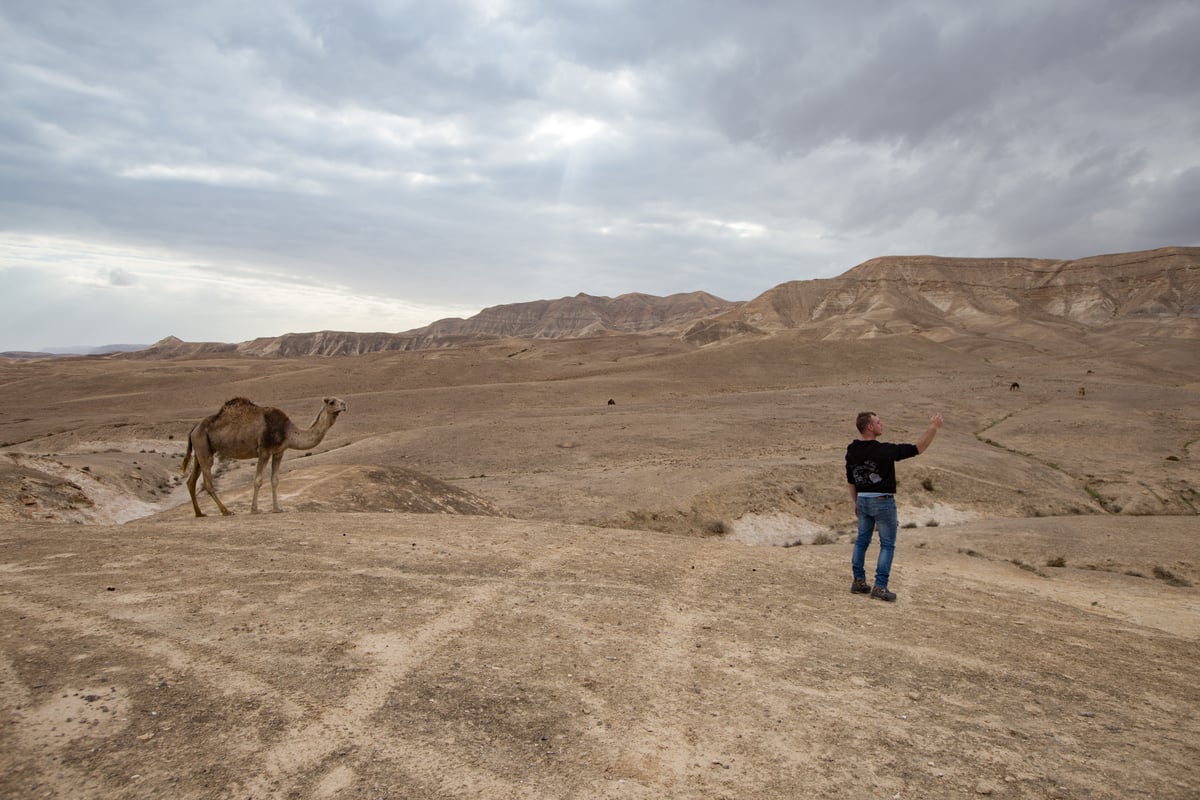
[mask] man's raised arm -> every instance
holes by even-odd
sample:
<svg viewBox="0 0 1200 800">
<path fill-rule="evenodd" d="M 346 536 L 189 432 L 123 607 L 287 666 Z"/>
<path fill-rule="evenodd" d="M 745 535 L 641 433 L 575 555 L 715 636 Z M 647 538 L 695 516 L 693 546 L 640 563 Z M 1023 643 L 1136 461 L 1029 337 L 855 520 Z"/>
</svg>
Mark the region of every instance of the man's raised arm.
<svg viewBox="0 0 1200 800">
<path fill-rule="evenodd" d="M 915 444 L 919 453 L 923 453 L 928 447 L 936 436 L 937 432 L 943 425 L 943 418 L 941 413 L 936 413 L 931 419 L 929 428 L 926 431 Z"/>
</svg>

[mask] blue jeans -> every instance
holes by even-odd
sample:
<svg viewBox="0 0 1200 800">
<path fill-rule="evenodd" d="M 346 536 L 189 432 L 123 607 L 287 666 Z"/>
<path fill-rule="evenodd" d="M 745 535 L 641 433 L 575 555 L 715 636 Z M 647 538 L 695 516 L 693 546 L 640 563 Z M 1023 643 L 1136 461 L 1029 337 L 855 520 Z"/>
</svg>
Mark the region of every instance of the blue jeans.
<svg viewBox="0 0 1200 800">
<path fill-rule="evenodd" d="M 873 531 L 878 528 L 880 548 L 876 566 L 875 585 L 887 589 L 898 527 L 898 516 L 894 496 L 866 497 L 859 495 L 856 502 L 858 525 L 858 533 L 853 550 L 852 561 L 853 578 L 865 581 L 865 561 L 866 553 L 871 543 Z"/>
</svg>

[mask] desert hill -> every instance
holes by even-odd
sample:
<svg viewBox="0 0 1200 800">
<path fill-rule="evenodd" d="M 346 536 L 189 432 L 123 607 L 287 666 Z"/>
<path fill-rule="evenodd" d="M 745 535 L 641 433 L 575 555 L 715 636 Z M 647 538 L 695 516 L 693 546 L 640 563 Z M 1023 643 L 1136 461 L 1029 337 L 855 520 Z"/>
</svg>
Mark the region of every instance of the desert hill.
<svg viewBox="0 0 1200 800">
<path fill-rule="evenodd" d="M 578 294 L 572 297 L 493 306 L 468 319 L 448 318 L 402 333 L 322 331 L 261 338 L 238 344 L 188 343 L 171 336 L 131 356 L 135 358 L 174 358 L 231 353 L 258 357 L 355 356 L 376 352 L 445 349 L 482 342 L 510 339 L 561 339 L 632 333 L 678 333 L 698 321 L 737 307 L 739 303 L 727 301 L 702 291 L 660 297 L 633 292 L 613 298 Z"/>
<path fill-rule="evenodd" d="M 701 344 L 738 333 L 799 329 L 821 339 L 859 339 L 884 335 L 916 333 L 941 342 L 980 335 L 1038 344 L 1051 337 L 1059 346 L 1081 348 L 1088 333 L 1121 331 L 1124 335 L 1195 338 L 1200 331 L 1200 248 L 1170 248 L 1065 261 L 1026 259 L 971 259 L 924 256 L 874 258 L 837 278 L 783 283 L 740 307 L 696 324 L 686 335 Z"/>
<path fill-rule="evenodd" d="M 857 332 L 829 298 L 839 282 L 790 289 L 809 310 L 777 300 L 781 322 L 735 318 L 704 343 L 680 335 L 683 318 L 655 331 L 543 338 L 485 338 L 437 348 L 264 358 L 225 344 L 203 353 L 174 340 L 175 355 L 0 361 L 0 796 L 15 798 L 609 798 L 806 797 L 1191 798 L 1198 797 L 1200 620 L 1200 417 L 1200 349 L 1192 329 L 1194 251 L 1163 269 L 1156 251 L 1107 287 L 1111 321 L 1083 314 L 1091 273 L 1039 262 L 1011 285 L 972 290 L 960 279 L 938 325 L 923 326 L 946 296 L 933 288 L 962 265 L 931 263 L 904 279 L 869 261 L 854 306 L 875 316 Z M 221 462 L 216 485 L 235 516 L 195 518 L 179 470 L 190 426 L 239 394 L 282 410 L 307 427 L 328 395 L 349 405 L 319 446 L 286 454 L 279 488 L 284 514 L 249 515 L 253 462 Z M 879 412 L 889 441 L 913 441 L 936 410 L 948 421 L 928 452 L 899 466 L 901 533 L 892 580 L 894 605 L 847 593 L 853 527 L 841 460 L 860 409 Z M 1041 280 L 1066 304 L 1034 301 Z"/>
<path fill-rule="evenodd" d="M 1069 261 L 1007 258 L 979 259 L 926 256 L 893 256 L 871 259 L 836 278 L 785 282 L 746 302 L 730 302 L 701 291 L 662 297 L 632 293 L 613 298 L 586 295 L 493 306 L 468 319 L 446 319 L 402 333 L 328 331 L 286 334 L 239 343 L 188 343 L 171 336 L 126 358 L 188 358 L 225 353 L 261 357 L 356 356 L 374 352 L 443 349 L 503 339 L 560 339 L 636 333 L 675 333 L 698 347 L 735 336 L 765 334 L 794 328 L 815 339 L 861 339 L 909 333 L 962 347 L 987 347 L 980 339 L 1017 341 L 1037 350 L 1052 339 L 1055 349 L 1080 353 L 1092 349 L 1089 335 L 1190 339 L 1200 336 L 1200 248 L 1169 247 L 1150 251 L 1099 256 Z"/>
<path fill-rule="evenodd" d="M 739 305 L 702 291 L 659 297 L 638 293 L 625 294 L 612 299 L 579 294 L 573 297 L 489 307 L 467 320 L 451 319 L 438 321 L 418 331 L 434 341 L 443 336 L 479 336 L 493 338 L 522 338 L 539 339 L 577 337 L 609 333 L 640 333 L 677 330 L 690 324 L 697 319 L 712 316 Z"/>
</svg>

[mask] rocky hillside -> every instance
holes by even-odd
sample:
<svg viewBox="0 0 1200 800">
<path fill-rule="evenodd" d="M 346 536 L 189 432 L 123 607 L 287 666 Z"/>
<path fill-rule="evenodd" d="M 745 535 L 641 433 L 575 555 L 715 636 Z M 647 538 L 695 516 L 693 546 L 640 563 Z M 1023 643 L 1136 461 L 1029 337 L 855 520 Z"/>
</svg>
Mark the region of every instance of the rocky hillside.
<svg viewBox="0 0 1200 800">
<path fill-rule="evenodd" d="M 1085 334 L 1100 332 L 1131 338 L 1144 336 L 1186 338 L 1200 337 L 1200 248 L 1174 247 L 1065 261 L 1037 259 L 976 259 L 927 256 L 889 256 L 866 261 L 836 278 L 786 282 L 745 303 L 727 301 L 702 291 L 661 297 L 635 293 L 612 298 L 586 295 L 495 306 L 467 319 L 445 319 L 402 333 L 310 332 L 262 338 L 240 344 L 188 343 L 171 337 L 129 358 L 178 358 L 230 354 L 269 357 L 350 356 L 382 351 L 439 349 L 504 338 L 556 339 L 653 332 L 677 333 L 696 346 L 738 336 L 799 329 L 820 340 L 850 340 L 897 334 L 915 334 L 944 343 L 968 338 L 1036 343 L 1053 339 L 1079 347 Z"/>
<path fill-rule="evenodd" d="M 216 343 L 186 343 L 172 336 L 133 356 L 136 358 L 174 358 L 233 354 L 271 357 L 330 356 L 350 356 L 383 351 L 438 349 L 503 338 L 546 339 L 576 338 L 617 333 L 682 332 L 697 321 L 737 308 L 741 303 L 728 301 L 702 291 L 660 297 L 632 292 L 615 298 L 579 294 L 573 297 L 493 306 L 468 319 L 448 318 L 417 329 L 399 333 L 374 332 L 370 333 L 326 331 L 266 337 L 235 345 Z"/>
<path fill-rule="evenodd" d="M 1157 250 L 1065 261 L 1026 259 L 967 259 L 926 256 L 886 257 L 869 260 L 837 278 L 783 283 L 740 307 L 694 325 L 685 336 L 699 345 L 738 334 L 805 328 L 821 339 L 853 339 L 900 333 L 918 333 L 940 341 L 967 334 L 1028 339 L 1058 333 L 1068 335 L 1115 326 L 1141 333 L 1188 337 L 1200 334 L 1200 248 L 1163 248 Z"/>
<path fill-rule="evenodd" d="M 700 291 L 661 297 L 637 293 L 624 294 L 614 299 L 579 294 L 573 297 L 489 307 L 468 320 L 450 319 L 437 321 L 419 332 L 433 340 L 443 337 L 468 335 L 498 338 L 564 338 L 597 335 L 610 332 L 631 333 L 684 329 L 697 320 L 713 316 L 742 305 Z"/>
</svg>

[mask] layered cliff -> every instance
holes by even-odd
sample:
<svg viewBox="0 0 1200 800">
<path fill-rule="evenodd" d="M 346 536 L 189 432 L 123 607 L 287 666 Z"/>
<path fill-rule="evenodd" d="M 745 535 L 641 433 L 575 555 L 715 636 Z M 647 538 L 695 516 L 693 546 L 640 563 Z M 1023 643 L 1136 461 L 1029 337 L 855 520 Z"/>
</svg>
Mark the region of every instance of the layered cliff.
<svg viewBox="0 0 1200 800">
<path fill-rule="evenodd" d="M 964 259 L 927 256 L 882 257 L 867 261 L 836 278 L 789 282 L 778 285 L 740 307 L 693 326 L 685 336 L 698 344 L 749 331 L 762 333 L 785 329 L 804 329 L 819 338 L 851 339 L 902 333 L 918 333 L 940 340 L 963 334 L 1029 337 L 1044 329 L 1063 333 L 1118 326 L 1166 335 L 1195 336 L 1200 330 L 1200 248 L 1164 248 L 1156 250 L 1065 261 L 1029 259 Z"/>
</svg>

